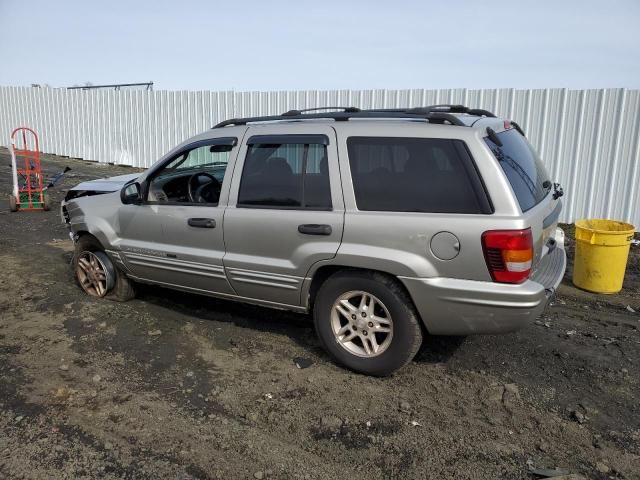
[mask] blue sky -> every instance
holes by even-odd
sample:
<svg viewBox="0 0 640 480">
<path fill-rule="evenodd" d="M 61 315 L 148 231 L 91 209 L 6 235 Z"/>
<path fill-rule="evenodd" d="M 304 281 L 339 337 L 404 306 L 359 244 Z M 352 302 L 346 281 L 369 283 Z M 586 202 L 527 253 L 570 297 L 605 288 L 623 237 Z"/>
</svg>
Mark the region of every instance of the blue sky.
<svg viewBox="0 0 640 480">
<path fill-rule="evenodd" d="M 581 88 L 616 87 L 640 88 L 640 0 L 576 1 L 547 0 L 498 2 L 464 0 L 382 1 L 287 0 L 247 1 L 152 1 L 0 0 L 0 85 L 26 85 L 43 82 L 54 86 L 70 86 L 76 84 L 154 81 L 156 89 L 257 90 L 363 88 L 531 88 L 554 87 Z"/>
</svg>

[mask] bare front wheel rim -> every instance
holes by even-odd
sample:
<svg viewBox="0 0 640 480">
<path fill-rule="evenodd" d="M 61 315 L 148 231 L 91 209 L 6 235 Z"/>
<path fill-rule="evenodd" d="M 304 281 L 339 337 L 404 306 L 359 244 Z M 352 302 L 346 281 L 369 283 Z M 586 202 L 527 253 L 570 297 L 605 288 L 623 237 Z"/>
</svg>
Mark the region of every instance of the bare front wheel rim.
<svg viewBox="0 0 640 480">
<path fill-rule="evenodd" d="M 98 297 L 104 297 L 108 289 L 108 271 L 101 259 L 92 252 L 84 251 L 79 255 L 76 268 L 76 274 L 79 282 L 84 291 L 91 296 Z"/>
<path fill-rule="evenodd" d="M 331 312 L 331 327 L 336 341 L 339 345 L 350 353 L 363 358 L 369 358 L 377 356 L 385 352 L 390 346 L 393 336 L 393 320 L 388 310 L 382 301 L 375 296 L 365 291 L 349 291 L 339 296 L 334 303 Z"/>
</svg>

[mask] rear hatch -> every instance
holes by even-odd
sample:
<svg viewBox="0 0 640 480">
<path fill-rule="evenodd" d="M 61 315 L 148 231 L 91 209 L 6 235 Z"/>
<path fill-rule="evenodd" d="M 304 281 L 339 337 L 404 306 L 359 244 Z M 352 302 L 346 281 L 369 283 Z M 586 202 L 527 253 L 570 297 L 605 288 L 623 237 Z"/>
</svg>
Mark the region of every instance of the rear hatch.
<svg viewBox="0 0 640 480">
<path fill-rule="evenodd" d="M 554 250 L 556 229 L 562 206 L 560 198 L 562 194 L 560 188 L 552 182 L 547 171 L 535 150 L 523 135 L 513 127 L 498 133 L 491 131 L 489 136 L 485 140 L 504 172 L 510 184 L 526 220 L 531 228 L 534 245 L 534 257 L 532 270 L 535 270 L 540 261 L 550 252 Z"/>
</svg>

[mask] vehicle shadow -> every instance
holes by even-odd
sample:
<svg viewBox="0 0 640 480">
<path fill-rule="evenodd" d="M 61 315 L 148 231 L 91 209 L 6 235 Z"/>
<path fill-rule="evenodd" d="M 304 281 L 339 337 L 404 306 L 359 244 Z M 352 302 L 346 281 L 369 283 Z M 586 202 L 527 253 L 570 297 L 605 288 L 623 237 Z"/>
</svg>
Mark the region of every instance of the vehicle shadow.
<svg viewBox="0 0 640 480">
<path fill-rule="evenodd" d="M 415 362 L 422 363 L 445 363 L 462 347 L 466 340 L 465 336 L 437 336 L 425 335 L 423 341 L 422 345 L 418 353 L 414 359 Z"/>
<path fill-rule="evenodd" d="M 304 348 L 313 350 L 315 354 L 322 351 L 314 333 L 313 322 L 311 315 L 274 309 L 202 295 L 142 284 L 136 284 L 136 298 L 150 305 L 174 312 L 182 316 L 190 317 L 194 319 L 232 324 L 238 327 L 245 328 L 258 332 L 267 332 L 287 336 Z"/>
<path fill-rule="evenodd" d="M 200 320 L 227 323 L 259 332 L 266 332 L 287 336 L 298 345 L 313 354 L 330 361 L 328 356 L 321 347 L 315 334 L 312 315 L 270 308 L 195 294 L 150 285 L 136 284 L 137 298 L 153 306 L 172 311 L 178 314 Z M 428 336 L 424 338 L 423 344 L 414 361 L 421 363 L 439 363 L 446 362 L 464 342 L 465 337 Z"/>
</svg>

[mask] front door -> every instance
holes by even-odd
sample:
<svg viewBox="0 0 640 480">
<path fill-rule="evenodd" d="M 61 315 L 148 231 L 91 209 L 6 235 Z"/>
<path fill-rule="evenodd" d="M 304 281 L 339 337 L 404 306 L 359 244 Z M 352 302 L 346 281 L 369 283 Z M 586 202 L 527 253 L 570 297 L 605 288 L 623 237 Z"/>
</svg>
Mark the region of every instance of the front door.
<svg viewBox="0 0 640 480">
<path fill-rule="evenodd" d="M 145 201 L 142 206 L 131 205 L 127 206 L 153 212 L 153 229 L 148 229 L 145 248 L 122 249 L 126 261 L 134 275 L 157 283 L 200 291 L 228 294 L 234 293 L 226 277 L 222 262 L 225 251 L 223 233 L 224 202 L 220 201 L 222 196 L 226 197 L 231 169 L 227 170 L 229 163 L 236 155 L 237 138 L 225 138 L 203 140 L 187 146 L 174 155 L 158 168 L 154 169 L 144 181 Z M 145 230 L 145 225 L 135 227 Z"/>
<path fill-rule="evenodd" d="M 248 140 L 239 153 L 224 223 L 226 250 L 224 265 L 230 282 L 238 295 L 279 304 L 301 305 L 300 293 L 303 281 L 313 263 L 335 257 L 342 237 L 344 210 L 338 166 L 335 130 L 327 126 L 296 125 L 296 134 L 288 135 L 279 134 L 282 130 L 274 125 L 250 126 L 245 136 Z"/>
</svg>

